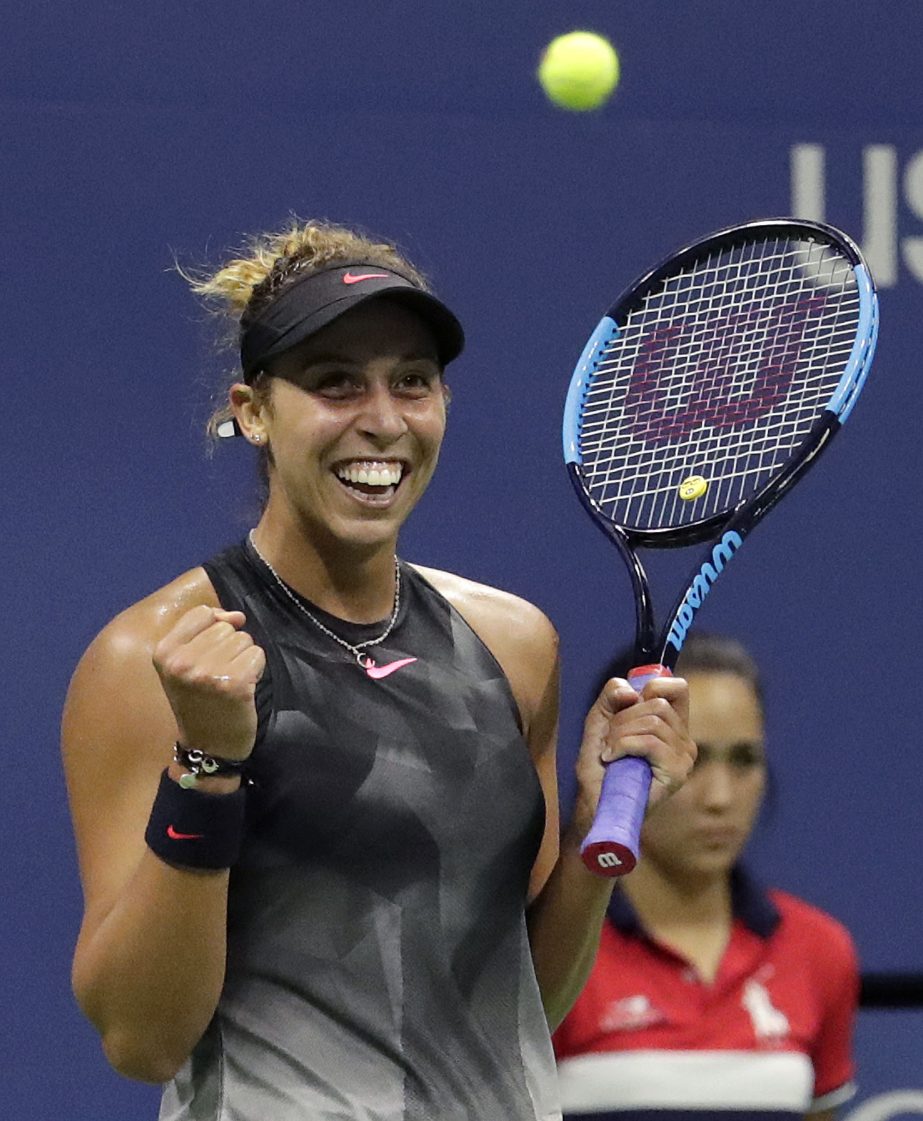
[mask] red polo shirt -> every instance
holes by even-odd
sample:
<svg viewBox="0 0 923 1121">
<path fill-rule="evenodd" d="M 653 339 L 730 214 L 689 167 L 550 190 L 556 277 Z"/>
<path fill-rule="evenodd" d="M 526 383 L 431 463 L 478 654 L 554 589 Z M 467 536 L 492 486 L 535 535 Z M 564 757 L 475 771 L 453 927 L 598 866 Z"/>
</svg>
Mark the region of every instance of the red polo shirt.
<svg viewBox="0 0 923 1121">
<path fill-rule="evenodd" d="M 616 889 L 604 928 L 598 958 L 584 991 L 554 1037 L 565 1116 L 572 1118 L 673 1121 L 689 1118 L 770 1118 L 777 1121 L 836 1106 L 853 1096 L 852 1031 L 858 995 L 858 968 L 852 940 L 843 926 L 825 913 L 782 891 L 764 892 L 741 871 L 734 872 L 732 893 L 734 917 L 730 939 L 714 982 L 705 983 L 686 959 L 646 934 L 625 897 Z"/>
</svg>

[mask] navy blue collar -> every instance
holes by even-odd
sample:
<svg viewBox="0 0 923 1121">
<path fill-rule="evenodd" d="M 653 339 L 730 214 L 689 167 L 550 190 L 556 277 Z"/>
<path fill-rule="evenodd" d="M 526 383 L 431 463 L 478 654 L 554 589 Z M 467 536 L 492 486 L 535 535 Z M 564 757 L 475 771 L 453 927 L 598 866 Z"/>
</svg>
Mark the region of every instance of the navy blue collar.
<svg viewBox="0 0 923 1121">
<path fill-rule="evenodd" d="M 736 866 L 731 872 L 731 896 L 733 916 L 741 920 L 748 929 L 763 939 L 769 938 L 775 931 L 781 920 L 779 912 L 760 883 L 741 866 Z M 616 888 L 612 896 L 607 913 L 610 920 L 619 931 L 628 935 L 640 936 L 646 933 L 626 894 Z"/>
</svg>

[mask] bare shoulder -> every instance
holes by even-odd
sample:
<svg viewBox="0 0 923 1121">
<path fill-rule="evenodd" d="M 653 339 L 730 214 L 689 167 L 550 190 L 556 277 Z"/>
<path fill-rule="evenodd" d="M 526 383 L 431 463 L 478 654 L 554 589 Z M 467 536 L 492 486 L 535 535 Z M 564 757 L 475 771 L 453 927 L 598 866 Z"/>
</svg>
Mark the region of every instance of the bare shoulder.
<svg viewBox="0 0 923 1121">
<path fill-rule="evenodd" d="M 120 659 L 139 654 L 149 656 L 157 642 L 187 610 L 197 606 L 220 607 L 217 596 L 203 568 L 198 567 L 184 573 L 169 583 L 121 612 L 102 629 L 88 648 L 81 663 L 111 656 Z"/>
<path fill-rule="evenodd" d="M 203 568 L 194 568 L 121 612 L 100 631 L 84 653 L 73 674 L 66 699 L 63 720 L 63 744 L 66 764 L 70 754 L 82 754 L 86 744 L 82 729 L 92 725 L 98 737 L 99 727 L 118 723 L 120 714 L 123 721 L 132 721 L 155 708 L 162 714 L 164 701 L 152 660 L 152 654 L 157 643 L 184 613 L 199 605 L 218 607 L 217 596 Z"/>
<path fill-rule="evenodd" d="M 544 612 L 528 601 L 509 592 L 450 573 L 414 564 L 414 569 L 448 600 L 485 644 L 506 674 L 520 707 L 524 726 L 528 729 L 548 695 L 549 683 L 557 681 L 558 637 L 555 628 Z"/>
<path fill-rule="evenodd" d="M 492 650 L 492 640 L 505 645 L 524 647 L 523 653 L 535 653 L 535 647 L 547 646 L 553 653 L 557 645 L 557 635 L 553 624 L 538 607 L 526 600 L 509 592 L 451 573 L 414 564 L 414 568 L 448 600 Z"/>
</svg>

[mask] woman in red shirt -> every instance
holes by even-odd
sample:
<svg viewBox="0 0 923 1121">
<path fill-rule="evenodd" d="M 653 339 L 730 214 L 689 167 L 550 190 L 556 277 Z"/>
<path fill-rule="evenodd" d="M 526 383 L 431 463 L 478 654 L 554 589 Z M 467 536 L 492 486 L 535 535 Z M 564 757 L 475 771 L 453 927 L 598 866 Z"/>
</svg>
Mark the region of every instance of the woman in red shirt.
<svg viewBox="0 0 923 1121">
<path fill-rule="evenodd" d="M 700 749 L 696 766 L 683 790 L 648 816 L 642 832 L 642 860 L 613 894 L 595 967 L 576 1005 L 554 1037 L 563 1105 L 568 1118 L 674 1120 L 694 1111 L 697 1121 L 713 1117 L 828 1117 L 854 1093 L 851 1040 L 858 990 L 856 955 L 848 932 L 833 918 L 783 891 L 762 889 L 738 862 L 763 804 L 767 783 L 762 690 L 757 666 L 741 644 L 727 637 L 691 634 L 677 666 L 690 685 L 690 730 Z"/>
</svg>

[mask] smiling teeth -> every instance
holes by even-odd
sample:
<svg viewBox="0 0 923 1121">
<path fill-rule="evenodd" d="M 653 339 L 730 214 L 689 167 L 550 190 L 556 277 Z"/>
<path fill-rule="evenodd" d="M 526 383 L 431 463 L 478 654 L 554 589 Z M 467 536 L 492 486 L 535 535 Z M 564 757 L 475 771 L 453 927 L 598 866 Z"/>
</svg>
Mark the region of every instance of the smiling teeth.
<svg viewBox="0 0 923 1121">
<path fill-rule="evenodd" d="M 402 464 L 374 461 L 364 461 L 347 464 L 336 468 L 336 474 L 344 482 L 386 487 L 395 486 L 400 482 L 402 475 Z"/>
</svg>

